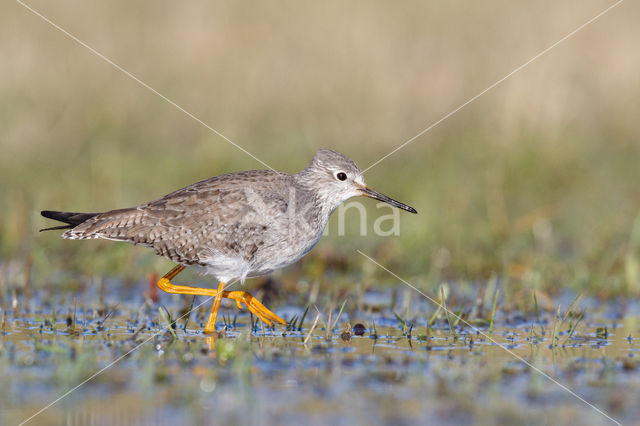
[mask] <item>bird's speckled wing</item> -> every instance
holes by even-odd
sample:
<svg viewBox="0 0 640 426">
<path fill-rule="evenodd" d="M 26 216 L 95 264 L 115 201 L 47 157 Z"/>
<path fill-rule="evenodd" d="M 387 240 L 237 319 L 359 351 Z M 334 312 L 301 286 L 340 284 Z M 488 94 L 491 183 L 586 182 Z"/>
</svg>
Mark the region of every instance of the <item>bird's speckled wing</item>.
<svg viewBox="0 0 640 426">
<path fill-rule="evenodd" d="M 66 232 L 64 238 L 77 239 L 100 238 L 129 242 L 151 247 L 159 254 L 180 263 L 189 265 L 200 264 L 203 259 L 213 254 L 241 258 L 249 262 L 264 242 L 265 232 L 276 212 L 280 215 L 287 210 L 288 188 L 287 184 L 291 178 L 289 174 L 263 170 L 227 174 L 201 181 L 176 191 L 152 202 L 129 209 L 116 210 L 100 214 Z"/>
</svg>

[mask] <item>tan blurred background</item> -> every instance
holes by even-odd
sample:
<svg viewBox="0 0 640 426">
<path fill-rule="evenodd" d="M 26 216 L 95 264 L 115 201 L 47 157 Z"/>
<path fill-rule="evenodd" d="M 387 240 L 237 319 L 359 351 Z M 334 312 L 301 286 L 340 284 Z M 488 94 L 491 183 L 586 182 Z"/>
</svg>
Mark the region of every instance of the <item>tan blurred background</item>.
<svg viewBox="0 0 640 426">
<path fill-rule="evenodd" d="M 319 147 L 337 148 L 365 168 L 613 3 L 609 1 L 432 1 L 401 4 L 386 2 L 221 2 L 113 1 L 100 3 L 28 1 L 29 5 L 276 169 L 296 172 L 305 166 Z M 587 290 L 601 296 L 639 294 L 640 200 L 640 144 L 637 127 L 640 110 L 639 3 L 627 1 L 365 174 L 369 185 L 418 208 L 419 216 L 402 214 L 400 237 L 359 237 L 357 222 L 345 238 L 330 232 L 310 257 L 336 252 L 357 272 L 365 262 L 353 249 L 374 253 L 401 275 L 432 286 L 444 279 L 477 281 L 494 274 L 535 288 Z M 86 49 L 17 3 L 4 1 L 0 8 L 0 209 L 0 257 L 5 272 L 30 259 L 34 285 L 47 284 L 47 271 L 56 270 L 141 277 L 138 267 L 163 273 L 169 263 L 140 248 L 104 242 L 63 242 L 57 233 L 37 234 L 48 223 L 38 215 L 41 209 L 98 211 L 146 202 L 197 180 L 231 171 L 262 168 L 259 163 Z M 381 214 L 370 202 L 371 219 Z"/>
</svg>

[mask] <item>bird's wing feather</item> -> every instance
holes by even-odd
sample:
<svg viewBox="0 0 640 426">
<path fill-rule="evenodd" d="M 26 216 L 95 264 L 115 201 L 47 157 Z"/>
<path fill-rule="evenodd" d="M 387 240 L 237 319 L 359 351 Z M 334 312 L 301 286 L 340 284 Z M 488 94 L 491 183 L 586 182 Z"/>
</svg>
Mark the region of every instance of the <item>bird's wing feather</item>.
<svg viewBox="0 0 640 426">
<path fill-rule="evenodd" d="M 201 181 L 171 193 L 155 201 L 132 208 L 102 213 L 65 233 L 65 238 L 100 238 L 130 242 L 151 247 L 159 254 L 180 263 L 196 264 L 213 254 L 250 258 L 263 243 L 262 238 L 274 211 L 287 211 L 286 181 L 290 175 L 268 171 L 250 171 L 219 176 Z"/>
</svg>

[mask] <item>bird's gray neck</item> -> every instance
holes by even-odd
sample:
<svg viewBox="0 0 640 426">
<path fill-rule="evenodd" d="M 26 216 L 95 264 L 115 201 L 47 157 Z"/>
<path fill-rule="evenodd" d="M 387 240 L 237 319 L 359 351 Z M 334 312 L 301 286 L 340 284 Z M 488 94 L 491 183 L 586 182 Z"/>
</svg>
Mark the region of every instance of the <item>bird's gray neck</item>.
<svg viewBox="0 0 640 426">
<path fill-rule="evenodd" d="M 339 204 L 335 205 L 334 201 L 329 195 L 324 193 L 318 184 L 317 179 L 307 168 L 300 172 L 300 173 L 293 175 L 296 191 L 296 208 L 299 213 L 301 218 L 307 222 L 317 232 L 322 233 L 328 221 L 331 214 Z"/>
</svg>

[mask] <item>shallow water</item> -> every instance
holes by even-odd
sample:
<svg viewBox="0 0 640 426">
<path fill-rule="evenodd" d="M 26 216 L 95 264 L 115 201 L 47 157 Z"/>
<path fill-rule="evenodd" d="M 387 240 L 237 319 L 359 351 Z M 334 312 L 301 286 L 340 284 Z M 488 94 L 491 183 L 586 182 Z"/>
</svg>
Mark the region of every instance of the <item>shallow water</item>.
<svg viewBox="0 0 640 426">
<path fill-rule="evenodd" d="M 388 307 L 374 310 L 370 307 L 387 298 L 386 292 L 370 291 L 363 296 L 365 310 L 345 310 L 330 333 L 326 332 L 328 309 L 320 316 L 314 331 L 309 333 L 318 312 L 311 308 L 300 330 L 265 329 L 228 304 L 224 310 L 228 328 L 219 323 L 220 335 L 213 339 L 201 335 L 202 323 L 209 304 L 205 298 L 194 300 L 194 306 L 203 303 L 190 317 L 185 329 L 182 318 L 170 334 L 168 317 L 160 313 L 158 304 L 145 303 L 142 297 L 131 296 L 106 310 L 89 294 L 69 294 L 56 300 L 55 309 L 38 299 L 3 312 L 2 335 L 0 339 L 0 419 L 3 424 L 18 424 L 62 397 L 30 420 L 30 424 L 180 424 L 279 423 L 334 424 L 497 423 L 557 424 L 562 423 L 607 424 L 613 422 L 590 405 L 626 425 L 640 418 L 637 396 L 640 392 L 640 378 L 638 361 L 640 316 L 630 309 L 620 318 L 613 306 L 581 301 L 587 308 L 585 317 L 570 335 L 571 317 L 556 325 L 556 345 L 552 345 L 553 313 L 529 314 L 498 311 L 490 334 L 488 321 L 473 320 L 480 328 L 474 329 L 442 314 L 428 327 L 427 302 L 417 298 L 405 319 Z M 191 299 L 161 296 L 174 320 Z M 281 304 L 275 310 L 287 319 L 304 313 L 300 306 Z M 116 300 L 129 290 L 116 288 L 106 299 Z M 356 323 L 366 325 L 362 336 L 354 333 Z M 339 306 L 332 312 L 332 323 L 338 315 Z"/>
</svg>

